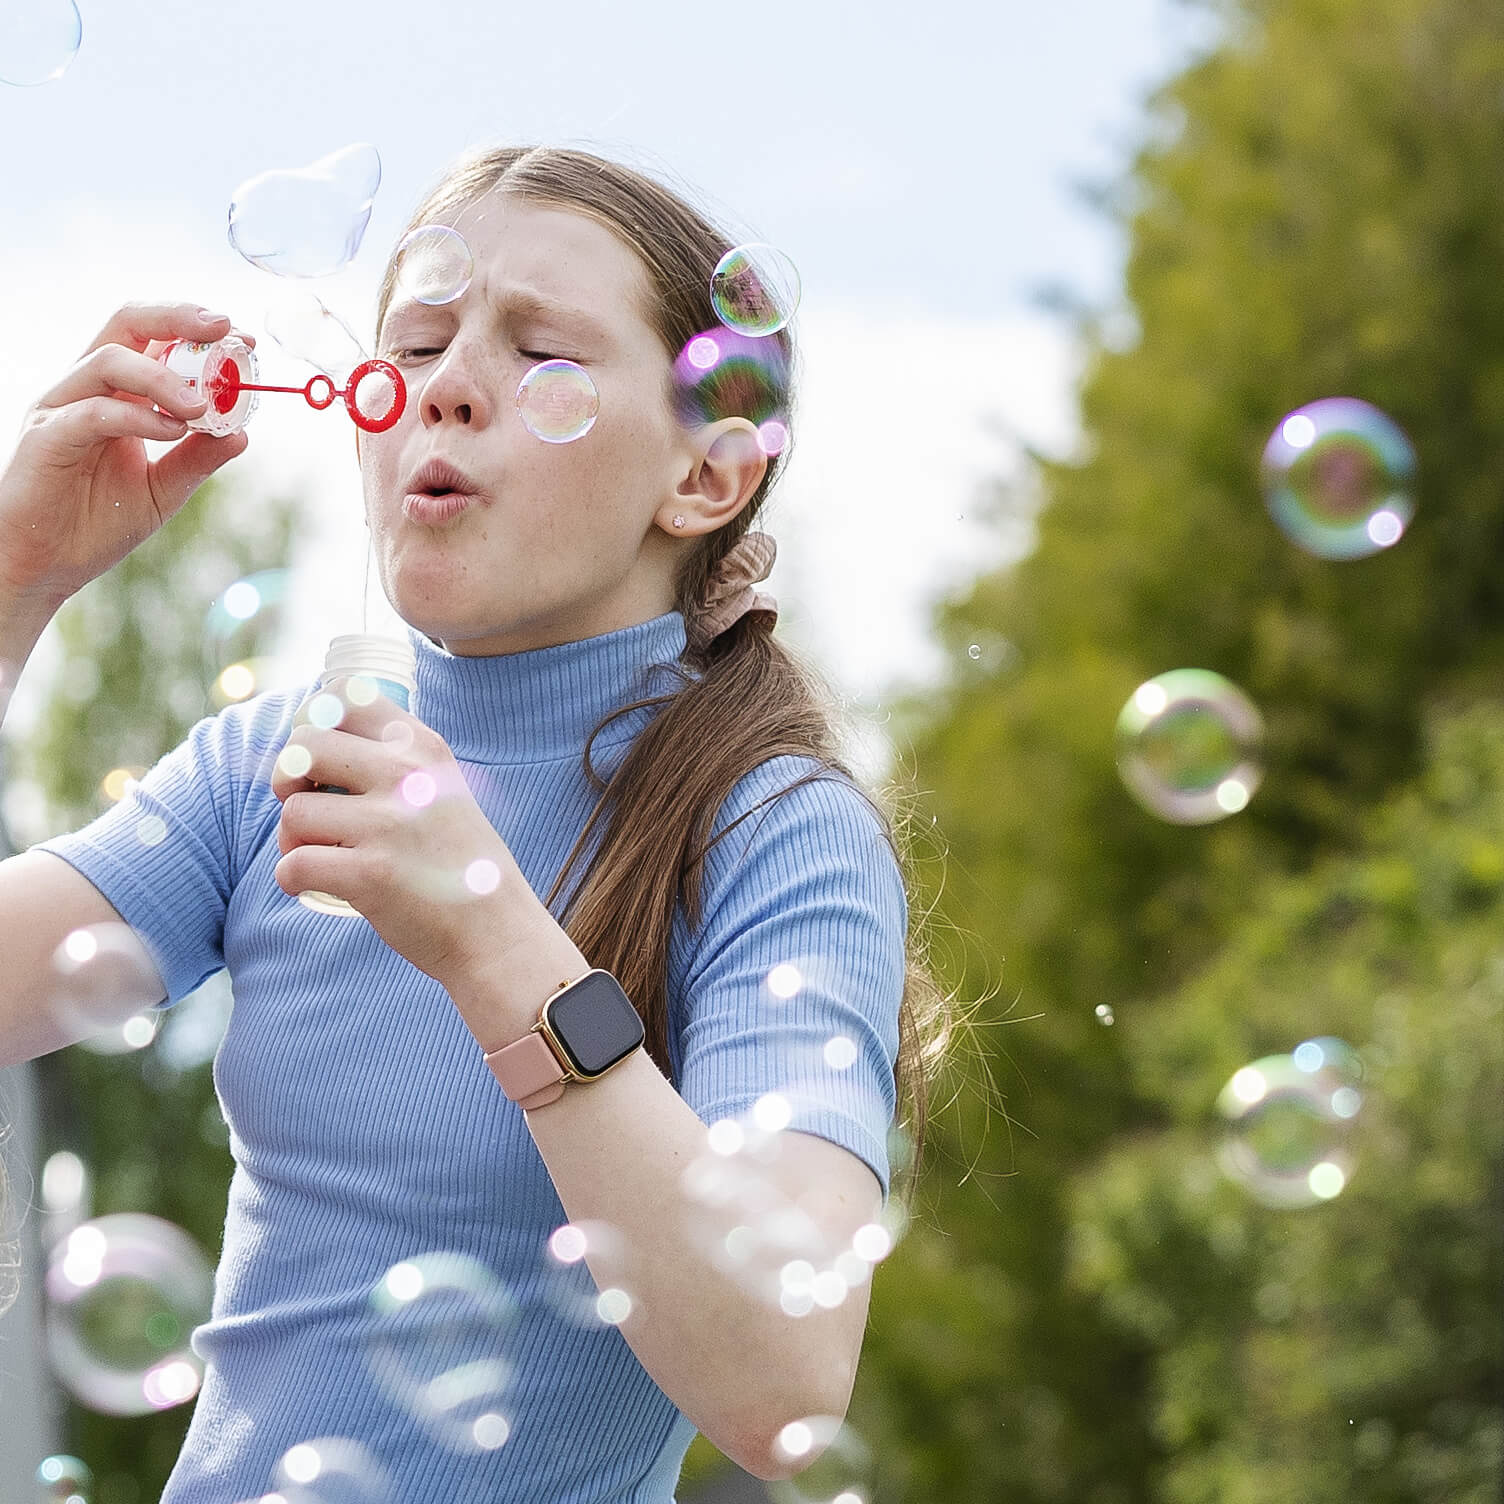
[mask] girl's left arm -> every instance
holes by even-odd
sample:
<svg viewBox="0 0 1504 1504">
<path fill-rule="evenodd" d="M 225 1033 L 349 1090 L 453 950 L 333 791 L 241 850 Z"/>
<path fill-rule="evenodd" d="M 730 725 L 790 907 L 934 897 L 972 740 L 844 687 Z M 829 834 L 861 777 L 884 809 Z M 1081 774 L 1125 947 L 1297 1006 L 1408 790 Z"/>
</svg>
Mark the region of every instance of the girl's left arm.
<svg viewBox="0 0 1504 1504">
<path fill-rule="evenodd" d="M 866 1319 L 868 1284 L 856 1286 L 840 1305 L 794 1318 L 763 1303 L 712 1264 L 689 1234 L 683 1171 L 707 1148 L 707 1127 L 641 1048 L 599 1080 L 568 1085 L 560 1099 L 526 1114 L 527 1123 L 571 1223 L 606 1223 L 618 1236 L 586 1250 L 586 1261 L 599 1288 L 623 1288 L 632 1302 L 620 1331 L 657 1385 L 715 1446 L 748 1472 L 767 1480 L 790 1477 L 814 1460 L 811 1453 L 791 1462 L 775 1443 L 784 1425 L 813 1416 L 844 1417 L 855 1376 Z M 483 1051 L 522 1037 L 561 978 L 583 976 L 590 963 L 537 897 L 530 894 L 536 913 L 510 933 L 517 937 L 447 989 Z M 836 1241 L 848 1243 L 857 1228 L 879 1219 L 882 1191 L 870 1168 L 850 1152 L 824 1139 L 791 1131 L 772 1171 Z"/>
</svg>

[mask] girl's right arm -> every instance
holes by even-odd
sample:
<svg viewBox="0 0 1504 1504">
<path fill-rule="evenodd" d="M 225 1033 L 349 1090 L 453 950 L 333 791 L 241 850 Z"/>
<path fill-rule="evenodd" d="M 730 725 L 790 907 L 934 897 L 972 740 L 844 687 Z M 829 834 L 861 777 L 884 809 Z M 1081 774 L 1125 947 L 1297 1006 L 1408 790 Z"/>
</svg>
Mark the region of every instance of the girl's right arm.
<svg viewBox="0 0 1504 1504">
<path fill-rule="evenodd" d="M 217 438 L 187 429 L 186 420 L 202 415 L 206 404 L 153 356 L 173 339 L 216 340 L 230 333 L 230 320 L 187 304 L 132 304 L 118 310 L 71 370 L 28 411 L 14 456 L 0 475 L 0 722 L 31 650 L 59 606 L 163 525 L 210 475 L 247 447 L 244 433 Z M 121 1021 L 166 996 L 160 975 L 148 954 L 96 887 L 59 857 L 38 850 L 0 862 L 0 1066 L 42 1055 Z M 95 925 L 109 926 L 98 964 L 58 969 L 58 950 L 71 932 Z M 146 455 L 145 440 L 179 441 L 154 461 Z"/>
</svg>

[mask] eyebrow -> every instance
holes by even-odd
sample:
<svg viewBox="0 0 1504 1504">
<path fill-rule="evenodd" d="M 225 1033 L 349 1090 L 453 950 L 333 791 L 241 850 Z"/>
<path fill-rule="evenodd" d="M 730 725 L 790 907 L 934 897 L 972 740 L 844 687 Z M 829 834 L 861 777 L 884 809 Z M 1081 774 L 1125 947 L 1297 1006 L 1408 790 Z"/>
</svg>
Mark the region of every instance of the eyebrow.
<svg viewBox="0 0 1504 1504">
<path fill-rule="evenodd" d="M 578 331 L 585 337 L 601 343 L 611 342 L 613 337 L 608 327 L 589 313 L 530 288 L 513 286 L 491 300 L 491 305 L 504 315 L 509 312 L 524 317 L 538 317 L 556 320 Z M 415 299 L 404 299 L 388 308 L 382 332 L 397 316 L 439 305 L 426 305 Z"/>
</svg>

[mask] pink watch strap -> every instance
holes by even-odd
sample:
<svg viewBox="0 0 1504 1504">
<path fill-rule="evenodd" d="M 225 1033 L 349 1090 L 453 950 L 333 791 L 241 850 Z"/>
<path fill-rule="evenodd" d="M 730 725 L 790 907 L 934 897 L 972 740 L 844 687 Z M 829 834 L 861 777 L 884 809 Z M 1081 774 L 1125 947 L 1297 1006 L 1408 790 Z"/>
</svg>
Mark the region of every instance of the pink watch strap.
<svg viewBox="0 0 1504 1504">
<path fill-rule="evenodd" d="M 532 1031 L 513 1043 L 486 1054 L 484 1058 L 507 1096 L 526 1110 L 546 1105 L 562 1096 L 567 1076 L 553 1050 L 539 1031 Z"/>
</svg>

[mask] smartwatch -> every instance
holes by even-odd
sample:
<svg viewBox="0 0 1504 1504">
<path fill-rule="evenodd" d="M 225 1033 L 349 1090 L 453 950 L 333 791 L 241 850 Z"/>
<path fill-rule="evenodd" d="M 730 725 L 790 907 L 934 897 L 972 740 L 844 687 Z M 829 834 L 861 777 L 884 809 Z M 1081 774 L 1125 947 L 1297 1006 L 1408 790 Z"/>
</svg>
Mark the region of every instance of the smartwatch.
<svg viewBox="0 0 1504 1504">
<path fill-rule="evenodd" d="M 567 1082 L 597 1080 L 642 1045 L 645 1037 L 643 1022 L 613 974 L 597 967 L 573 982 L 565 981 L 544 1002 L 537 1022 L 524 1038 L 484 1054 L 484 1059 L 508 1097 L 526 1110 L 545 1105 L 561 1096 Z"/>
</svg>

